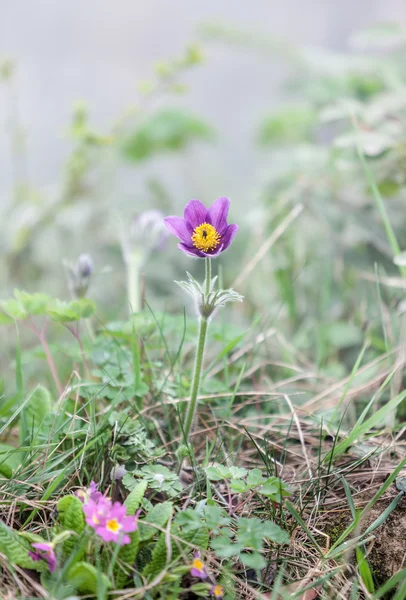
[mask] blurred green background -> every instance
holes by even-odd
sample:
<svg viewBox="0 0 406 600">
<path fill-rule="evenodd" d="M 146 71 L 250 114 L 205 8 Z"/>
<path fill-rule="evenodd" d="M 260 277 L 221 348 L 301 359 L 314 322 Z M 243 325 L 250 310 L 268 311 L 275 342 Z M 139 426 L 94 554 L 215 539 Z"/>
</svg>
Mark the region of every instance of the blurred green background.
<svg viewBox="0 0 406 600">
<path fill-rule="evenodd" d="M 232 198 L 230 221 L 239 223 L 241 230 L 231 250 L 221 259 L 223 281 L 230 286 L 243 268 L 253 260 L 247 276 L 237 280 L 239 291 L 248 297 L 238 316 L 245 323 L 260 313 L 265 324 L 277 322 L 299 348 L 310 349 L 312 358 L 319 365 L 344 348 L 358 346 L 370 322 L 381 317 L 374 277 L 397 277 L 394 285 L 382 291 L 384 302 L 395 309 L 405 289 L 392 256 L 397 253 L 385 231 L 383 217 L 367 179 L 372 174 L 398 239 L 399 250 L 406 248 L 405 174 L 405 28 L 406 7 L 402 1 L 309 2 L 305 11 L 298 0 L 280 3 L 204 2 L 124 2 L 114 8 L 109 2 L 60 3 L 43 0 L 32 5 L 18 1 L 8 6 L 1 23 L 1 77 L 0 100 L 3 134 L 0 139 L 0 205 L 2 220 L 0 272 L 3 298 L 15 287 L 69 298 L 63 260 L 74 261 L 80 253 L 91 253 L 96 269 L 89 295 L 98 302 L 99 317 L 114 319 L 126 316 L 125 271 L 121 249 L 123 239 L 131 243 L 129 223 L 134 216 L 151 207 L 169 214 L 180 214 L 186 201 L 195 196 L 209 205 L 221 194 Z M 188 269 L 199 273 L 200 261 L 191 262 L 178 252 L 172 239 L 165 250 L 154 252 L 145 268 L 146 297 L 154 309 L 178 310 L 185 303 L 171 283 Z M 366 160 L 364 168 L 357 153 L 357 143 Z M 331 367 L 342 374 L 341 359 Z M 280 236 L 268 239 L 280 227 Z"/>
</svg>

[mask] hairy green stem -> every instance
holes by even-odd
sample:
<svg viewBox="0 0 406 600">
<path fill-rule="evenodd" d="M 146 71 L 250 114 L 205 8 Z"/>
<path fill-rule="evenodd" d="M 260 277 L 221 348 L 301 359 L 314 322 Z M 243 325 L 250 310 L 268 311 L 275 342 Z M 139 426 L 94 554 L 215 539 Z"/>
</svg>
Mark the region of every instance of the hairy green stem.
<svg viewBox="0 0 406 600">
<path fill-rule="evenodd" d="M 208 296 L 210 292 L 211 284 L 211 259 L 207 257 L 205 259 L 205 277 L 206 275 L 205 284 L 205 293 L 206 297 L 205 300 L 207 301 Z"/>
<path fill-rule="evenodd" d="M 207 319 L 202 317 L 200 320 L 198 343 L 193 376 L 191 394 L 190 400 L 188 404 L 184 426 L 184 439 L 187 444 L 189 437 L 195 414 L 197 407 L 197 399 L 200 385 L 200 381 L 203 361 L 206 336 L 208 327 L 208 323 Z"/>
<path fill-rule="evenodd" d="M 198 404 L 197 400 L 200 386 L 201 375 L 204 356 L 205 343 L 208 327 L 208 319 L 204 317 L 200 317 L 199 328 L 198 341 L 195 362 L 192 382 L 191 395 L 187 408 L 183 431 L 185 444 L 187 444 L 189 439 L 190 434 Z M 210 292 L 211 278 L 211 262 L 209 258 L 205 258 L 205 272 L 206 276 L 205 283 L 205 301 Z"/>
<path fill-rule="evenodd" d="M 139 312 L 141 309 L 141 291 L 140 278 L 141 264 L 138 255 L 131 255 L 127 262 L 127 290 L 129 307 L 130 315 Z"/>
</svg>

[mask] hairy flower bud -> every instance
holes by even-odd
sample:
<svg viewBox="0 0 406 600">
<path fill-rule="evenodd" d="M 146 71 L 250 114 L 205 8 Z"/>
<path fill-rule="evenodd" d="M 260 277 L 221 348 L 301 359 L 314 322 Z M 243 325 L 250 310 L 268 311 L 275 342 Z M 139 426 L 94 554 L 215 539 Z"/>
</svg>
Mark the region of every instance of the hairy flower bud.
<svg viewBox="0 0 406 600">
<path fill-rule="evenodd" d="M 79 256 L 75 264 L 65 261 L 64 265 L 66 269 L 69 289 L 72 295 L 76 298 L 81 298 L 85 296 L 89 287 L 90 282 L 93 271 L 93 261 L 91 255 L 83 253 Z"/>
</svg>

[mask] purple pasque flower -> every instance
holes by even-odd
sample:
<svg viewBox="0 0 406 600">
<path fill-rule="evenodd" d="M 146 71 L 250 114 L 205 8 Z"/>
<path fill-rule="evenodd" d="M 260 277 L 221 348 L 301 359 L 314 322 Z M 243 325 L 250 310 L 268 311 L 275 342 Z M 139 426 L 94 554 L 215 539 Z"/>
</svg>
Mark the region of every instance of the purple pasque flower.
<svg viewBox="0 0 406 600">
<path fill-rule="evenodd" d="M 173 216 L 166 217 L 164 220 L 167 229 L 182 241 L 177 245 L 180 250 L 193 257 L 203 258 L 208 257 L 212 258 L 217 256 L 229 247 L 238 230 L 238 225 L 233 224 L 228 225 L 227 218 L 230 204 L 230 200 L 226 197 L 221 197 L 216 200 L 208 210 L 199 200 L 192 199 L 188 202 L 184 211 L 184 218 Z"/>
<path fill-rule="evenodd" d="M 37 551 L 29 551 L 28 553 L 31 558 L 35 561 L 43 560 L 47 562 L 50 571 L 54 572 L 57 565 L 57 559 L 54 551 L 54 547 L 52 543 L 42 542 L 40 543 L 32 543 L 32 547 Z"/>
<path fill-rule="evenodd" d="M 98 491 L 99 484 L 95 483 L 92 479 L 88 488 L 84 489 L 82 488 L 76 491 L 74 495 L 78 498 L 81 502 L 86 503 L 90 500 L 97 502 L 103 497 L 102 493 Z"/>
<path fill-rule="evenodd" d="M 120 544 L 121 546 L 130 543 L 131 539 L 127 534 L 136 530 L 138 526 L 138 518 L 141 511 L 140 510 L 134 515 L 130 516 L 126 514 L 126 507 L 119 502 L 112 504 L 110 500 L 103 496 L 97 501 L 89 500 L 83 507 L 86 519 L 86 523 L 95 530 L 95 531 L 104 541 L 108 542 L 112 541 Z"/>
<path fill-rule="evenodd" d="M 195 551 L 194 555 L 194 559 L 191 566 L 190 571 L 190 573 L 193 577 L 197 577 L 203 580 L 205 580 L 208 576 L 204 562 L 201 560 L 200 553 Z"/>
</svg>

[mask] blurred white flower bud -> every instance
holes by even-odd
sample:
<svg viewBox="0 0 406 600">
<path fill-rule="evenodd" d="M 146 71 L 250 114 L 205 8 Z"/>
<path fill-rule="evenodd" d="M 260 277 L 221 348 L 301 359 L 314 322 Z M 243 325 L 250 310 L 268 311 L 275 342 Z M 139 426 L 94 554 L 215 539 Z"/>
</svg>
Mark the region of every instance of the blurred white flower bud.
<svg viewBox="0 0 406 600">
<path fill-rule="evenodd" d="M 122 479 L 127 472 L 127 471 L 124 465 L 117 465 L 111 469 L 110 477 L 112 481 L 116 481 Z"/>
<path fill-rule="evenodd" d="M 124 259 L 127 263 L 137 257 L 140 263 L 144 264 L 152 252 L 162 248 L 169 234 L 164 224 L 164 215 L 160 210 L 146 210 L 132 219 L 128 233 L 122 230 L 122 246 Z"/>
</svg>

